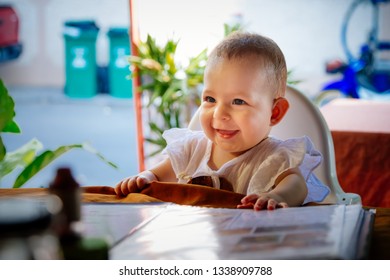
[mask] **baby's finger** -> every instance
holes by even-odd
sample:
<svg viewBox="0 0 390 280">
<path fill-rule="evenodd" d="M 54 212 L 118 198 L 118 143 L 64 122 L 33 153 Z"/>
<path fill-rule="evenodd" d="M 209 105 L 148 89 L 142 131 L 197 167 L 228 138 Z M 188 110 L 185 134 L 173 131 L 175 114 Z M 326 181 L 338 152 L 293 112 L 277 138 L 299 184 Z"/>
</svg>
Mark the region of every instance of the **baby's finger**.
<svg viewBox="0 0 390 280">
<path fill-rule="evenodd" d="M 115 190 L 114 188 L 116 194 L 120 196 L 122 195 L 121 190 L 121 183 L 119 183 L 115 186 Z"/>
<path fill-rule="evenodd" d="M 137 185 L 137 177 L 131 177 L 127 182 L 126 189 L 127 187 L 127 194 L 132 193 L 138 193 L 139 191 L 139 189 Z"/>
<path fill-rule="evenodd" d="M 277 208 L 288 208 L 288 204 L 284 202 L 281 202 L 277 204 Z"/>
<path fill-rule="evenodd" d="M 257 210 L 261 210 L 266 208 L 268 203 L 268 198 L 265 198 L 259 197 L 256 202 L 254 206 L 254 209 Z"/>
<path fill-rule="evenodd" d="M 267 209 L 269 210 L 273 210 L 277 208 L 278 203 L 273 199 L 269 199 L 268 202 Z"/>
<path fill-rule="evenodd" d="M 127 178 L 123 180 L 116 185 L 115 191 L 117 195 L 125 196 L 127 195 L 129 191 L 128 192 L 127 186 L 129 178 Z"/>
<path fill-rule="evenodd" d="M 241 199 L 241 203 L 244 204 L 254 203 L 255 201 L 258 197 L 259 196 L 255 194 L 252 194 L 248 195 Z"/>
<path fill-rule="evenodd" d="M 149 183 L 148 179 L 142 176 L 139 176 L 136 180 L 136 184 L 139 190 L 143 189 L 145 186 L 145 185 Z"/>
<path fill-rule="evenodd" d="M 237 208 L 240 209 L 253 209 L 254 205 L 253 203 L 249 203 L 245 204 L 241 204 L 237 205 Z"/>
</svg>

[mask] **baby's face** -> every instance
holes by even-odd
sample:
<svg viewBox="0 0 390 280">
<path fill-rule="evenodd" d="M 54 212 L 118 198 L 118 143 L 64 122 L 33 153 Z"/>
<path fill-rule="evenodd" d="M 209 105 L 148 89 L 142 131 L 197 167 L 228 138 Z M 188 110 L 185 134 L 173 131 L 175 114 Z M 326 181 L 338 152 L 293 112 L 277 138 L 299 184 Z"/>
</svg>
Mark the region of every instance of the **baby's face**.
<svg viewBox="0 0 390 280">
<path fill-rule="evenodd" d="M 224 59 L 208 67 L 205 74 L 204 81 L 204 90 L 202 94 L 202 102 L 200 116 L 201 125 L 206 135 L 216 146 L 216 148 L 236 156 L 240 155 L 257 144 L 266 137 L 268 136 L 271 126 L 271 119 L 274 96 L 271 87 L 267 81 L 265 73 L 251 62 L 231 61 Z"/>
</svg>

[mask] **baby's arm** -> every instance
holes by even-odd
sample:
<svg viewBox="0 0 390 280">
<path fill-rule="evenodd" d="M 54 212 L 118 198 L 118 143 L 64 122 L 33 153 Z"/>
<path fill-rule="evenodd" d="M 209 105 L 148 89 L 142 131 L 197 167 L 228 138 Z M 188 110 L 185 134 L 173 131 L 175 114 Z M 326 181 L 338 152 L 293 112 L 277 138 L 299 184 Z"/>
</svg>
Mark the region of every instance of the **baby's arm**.
<svg viewBox="0 0 390 280">
<path fill-rule="evenodd" d="M 148 184 L 153 181 L 174 182 L 176 181 L 175 173 L 174 173 L 169 157 L 161 162 L 151 169 L 142 172 L 134 176 L 128 177 L 119 182 L 115 187 L 115 191 L 117 195 L 125 196 L 130 193 L 134 192 L 138 192 L 144 187 Z"/>
<path fill-rule="evenodd" d="M 306 183 L 298 168 L 294 168 L 296 169 L 291 169 L 285 172 L 276 180 L 274 189 L 266 193 L 258 194 L 251 194 L 246 196 L 241 200 L 241 204 L 236 207 L 241 208 L 252 208 L 255 210 L 259 210 L 264 209 L 273 210 L 276 208 L 282 208 L 294 206 L 298 206 L 302 204 L 307 194 L 307 188 Z"/>
</svg>

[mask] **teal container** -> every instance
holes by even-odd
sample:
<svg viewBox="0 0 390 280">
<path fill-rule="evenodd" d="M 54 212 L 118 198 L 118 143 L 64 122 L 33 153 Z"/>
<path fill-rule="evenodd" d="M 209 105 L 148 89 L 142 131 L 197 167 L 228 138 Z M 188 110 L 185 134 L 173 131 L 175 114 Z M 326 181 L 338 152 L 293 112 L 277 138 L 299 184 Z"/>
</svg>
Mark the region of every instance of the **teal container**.
<svg viewBox="0 0 390 280">
<path fill-rule="evenodd" d="M 96 41 L 99 30 L 94 21 L 66 21 L 64 27 L 63 34 L 65 42 L 65 73 L 66 77 L 65 86 L 65 94 L 70 97 L 79 98 L 89 98 L 95 96 L 97 93 L 97 74 L 96 51 Z"/>
<path fill-rule="evenodd" d="M 129 32 L 127 28 L 110 28 L 107 34 L 110 44 L 109 51 L 109 55 L 108 74 L 109 80 L 110 94 L 115 97 L 122 98 L 132 98 L 132 80 L 127 77 L 131 74 L 129 67 L 129 63 L 127 58 L 130 54 L 130 43 Z"/>
</svg>

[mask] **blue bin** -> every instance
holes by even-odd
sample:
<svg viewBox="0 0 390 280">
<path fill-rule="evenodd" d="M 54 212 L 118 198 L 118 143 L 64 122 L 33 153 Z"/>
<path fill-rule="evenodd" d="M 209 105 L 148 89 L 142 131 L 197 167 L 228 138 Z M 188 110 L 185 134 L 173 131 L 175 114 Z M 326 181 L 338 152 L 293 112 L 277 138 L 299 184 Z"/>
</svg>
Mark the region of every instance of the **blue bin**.
<svg viewBox="0 0 390 280">
<path fill-rule="evenodd" d="M 85 98 L 94 97 L 97 93 L 97 75 L 96 52 L 96 41 L 99 30 L 94 21 L 90 21 L 67 21 L 64 25 L 63 35 L 65 40 L 65 73 L 66 77 L 65 88 L 65 92 L 69 97 Z"/>
<path fill-rule="evenodd" d="M 109 79 L 110 94 L 115 97 L 124 98 L 132 98 L 132 80 L 127 78 L 131 73 L 129 69 L 129 63 L 127 59 L 130 54 L 130 43 L 129 32 L 127 28 L 110 28 L 107 34 L 110 42 L 109 55 L 108 75 Z"/>
</svg>

